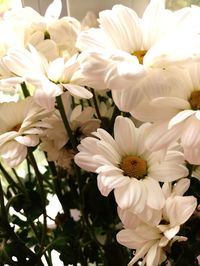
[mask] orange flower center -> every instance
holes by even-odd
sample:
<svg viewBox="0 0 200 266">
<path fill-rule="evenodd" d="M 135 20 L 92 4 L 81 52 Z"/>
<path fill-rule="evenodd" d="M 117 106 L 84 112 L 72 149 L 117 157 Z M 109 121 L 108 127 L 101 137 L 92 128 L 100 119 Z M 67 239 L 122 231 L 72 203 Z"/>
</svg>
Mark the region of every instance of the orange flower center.
<svg viewBox="0 0 200 266">
<path fill-rule="evenodd" d="M 137 156 L 133 156 L 131 155 L 123 158 L 120 164 L 120 168 L 123 170 L 125 175 L 131 177 L 138 178 L 136 179 L 141 179 L 145 177 L 147 173 L 147 162 L 141 158 Z"/>
<path fill-rule="evenodd" d="M 147 52 L 147 50 L 139 50 L 134 52 L 133 51 L 132 55 L 137 57 L 140 64 L 143 64 L 143 59 Z"/>
<path fill-rule="evenodd" d="M 10 131 L 17 131 L 17 133 L 20 129 L 21 128 L 21 124 L 18 124 L 14 126 Z"/>
<path fill-rule="evenodd" d="M 193 91 L 190 96 L 189 101 L 190 105 L 192 110 L 200 110 L 200 90 L 198 91 Z"/>
</svg>

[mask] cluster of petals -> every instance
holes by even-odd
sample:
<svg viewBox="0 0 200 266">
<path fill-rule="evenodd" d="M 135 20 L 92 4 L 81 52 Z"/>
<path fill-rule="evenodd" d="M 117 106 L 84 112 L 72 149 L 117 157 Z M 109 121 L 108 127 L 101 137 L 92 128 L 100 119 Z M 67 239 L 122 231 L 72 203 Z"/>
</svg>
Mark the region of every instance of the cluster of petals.
<svg viewBox="0 0 200 266">
<path fill-rule="evenodd" d="M 34 97 L 37 103 L 42 106 L 52 111 L 55 103 L 55 97 L 62 94 L 64 89 L 67 90 L 74 96 L 88 99 L 92 97 L 92 93 L 86 89 L 80 83 L 80 77 L 77 73 L 79 68 L 79 65 L 77 61 L 77 55 L 72 56 L 66 63 L 63 58 L 59 57 L 54 60 L 49 62 L 42 54 L 38 53 L 36 49 L 32 46 L 29 45 L 30 51 L 24 48 L 18 49 L 15 48 L 8 50 L 7 55 L 2 58 L 2 63 L 10 72 L 15 73 L 16 76 L 23 78 L 26 82 L 31 84 L 35 86 L 35 90 Z"/>
<path fill-rule="evenodd" d="M 43 122 L 45 122 L 46 127 L 40 136 L 41 140 L 40 148 L 47 153 L 48 159 L 50 161 L 57 161 L 62 153 L 63 149 L 67 149 L 65 147 L 69 140 L 69 136 L 62 119 L 59 111 L 55 109 L 50 116 L 43 119 Z M 82 110 L 82 105 L 77 105 L 73 110 L 71 107 L 71 95 L 67 92 L 62 94 L 61 98 L 64 103 L 65 114 L 69 122 L 70 127 L 73 132 L 78 132 L 79 137 L 84 137 L 89 136 L 89 134 L 97 129 L 100 125 L 100 120 L 94 118 L 95 112 L 93 108 L 88 106 Z M 65 159 L 68 160 L 68 158 Z"/>
<path fill-rule="evenodd" d="M 165 200 L 159 182 L 171 182 L 188 175 L 188 171 L 184 164 L 184 158 L 182 153 L 175 147 L 171 147 L 164 153 L 159 151 L 157 152 L 152 152 L 145 148 L 144 140 L 148 139 L 148 132 L 151 125 L 147 123 L 144 124 L 137 129 L 131 119 L 120 116 L 118 116 L 115 121 L 114 128 L 114 138 L 106 131 L 100 128 L 95 132 L 93 133 L 93 137 L 88 137 L 82 140 L 80 145 L 77 147 L 79 152 L 75 157 L 75 162 L 82 168 L 86 170 L 98 173 L 98 187 L 101 193 L 106 197 L 113 189 L 115 195 L 116 201 L 120 208 L 125 209 L 129 208 L 138 213 L 142 212 L 146 206 L 159 210 L 164 206 Z M 147 166 L 145 174 L 141 179 L 133 176 L 128 176 L 121 165 L 124 158 L 128 158 L 130 156 L 135 156 L 145 161 Z"/>
<path fill-rule="evenodd" d="M 161 212 L 160 220 L 157 225 L 150 224 L 143 220 L 142 220 L 136 215 L 126 210 L 118 209 L 118 213 L 123 225 L 124 229 L 120 231 L 117 235 L 118 242 L 127 247 L 135 250 L 133 259 L 129 262 L 128 266 L 134 265 L 138 260 L 142 258 L 142 265 L 153 266 L 159 266 L 167 257 L 165 252 L 169 249 L 173 242 L 178 241 L 187 241 L 186 237 L 179 236 L 176 234 L 180 231 L 180 226 L 188 220 L 193 213 L 197 205 L 197 201 L 195 197 L 191 196 L 183 196 L 190 184 L 189 179 L 182 179 L 173 186 L 169 183 L 164 183 L 162 189 L 166 199 L 165 204 Z"/>
<path fill-rule="evenodd" d="M 99 28 L 95 29 L 90 29 L 81 33 L 77 41 L 77 46 L 82 52 L 80 59 L 82 72 L 89 77 L 97 89 L 110 89 L 114 100 L 117 106 L 124 111 L 130 111 L 129 106 L 136 106 L 143 97 L 143 87 L 148 84 L 150 79 L 159 71 L 160 81 L 165 75 L 165 70 L 173 66 L 178 66 L 189 63 L 193 60 L 199 60 L 200 56 L 200 52 L 199 45 L 200 41 L 198 23 L 200 9 L 194 6 L 186 8 L 173 12 L 166 9 L 164 0 L 151 0 L 143 14 L 142 18 L 138 17 L 134 10 L 122 5 L 117 5 L 113 6 L 112 10 L 106 10 L 99 13 Z"/>
<path fill-rule="evenodd" d="M 42 128 L 46 125 L 40 120 L 50 114 L 43 108 L 42 108 L 35 103 L 32 97 L 27 98 L 16 102 L 2 103 L 0 106 L 0 119 L 1 123 L 0 130 L 0 151 L 1 157 L 10 167 L 14 167 L 21 163 L 25 159 L 27 155 L 27 147 L 33 147 L 39 144 L 39 137 L 38 135 L 42 133 Z"/>
<path fill-rule="evenodd" d="M 199 99 L 200 91 L 200 63 L 193 63 L 183 69 L 175 71 L 176 77 L 170 73 L 166 73 L 167 85 L 158 87 L 152 83 L 150 89 L 144 88 L 145 96 L 138 106 L 133 108 L 131 112 L 133 116 L 142 121 L 146 121 L 153 122 L 153 126 L 150 134 L 152 138 L 146 143 L 148 148 L 153 150 L 157 150 L 165 148 L 175 141 L 180 140 L 181 146 L 183 147 L 185 159 L 192 164 L 200 164 L 200 97 Z"/>
</svg>

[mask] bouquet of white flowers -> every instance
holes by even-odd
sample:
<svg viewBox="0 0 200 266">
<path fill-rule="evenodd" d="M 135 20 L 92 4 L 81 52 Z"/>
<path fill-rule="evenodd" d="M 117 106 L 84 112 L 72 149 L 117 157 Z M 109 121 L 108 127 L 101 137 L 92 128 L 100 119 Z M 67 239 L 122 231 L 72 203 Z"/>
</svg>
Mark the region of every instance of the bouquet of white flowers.
<svg viewBox="0 0 200 266">
<path fill-rule="evenodd" d="M 59 18 L 62 7 L 60 0 L 54 0 L 43 16 L 31 8 L 13 5 L 3 10 L 0 19 L 0 231 L 0 265 L 36 266 L 87 265 L 123 266 L 127 265 L 166 266 L 197 266 L 200 253 L 200 162 L 200 7 L 194 5 L 174 11 L 165 8 L 165 0 L 151 0 L 141 18 L 131 8 L 118 4 L 110 10 L 100 11 L 98 20 L 90 11 L 81 22 L 70 16 Z M 55 262 L 55 254 L 59 254 L 59 262 Z"/>
</svg>

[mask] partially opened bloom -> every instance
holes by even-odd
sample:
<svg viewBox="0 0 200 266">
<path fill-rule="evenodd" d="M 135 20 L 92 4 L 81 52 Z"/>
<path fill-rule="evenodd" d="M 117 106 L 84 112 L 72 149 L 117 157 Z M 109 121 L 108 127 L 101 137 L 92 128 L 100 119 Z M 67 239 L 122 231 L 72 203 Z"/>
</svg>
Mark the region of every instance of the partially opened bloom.
<svg viewBox="0 0 200 266">
<path fill-rule="evenodd" d="M 39 142 L 39 138 L 38 134 L 42 133 L 42 128 L 44 124 L 41 121 L 41 119 L 48 115 L 48 112 L 33 102 L 33 98 L 29 97 L 28 98 L 14 102 L 4 103 L 0 105 L 0 153 L 1 157 L 10 167 L 14 167 L 21 163 L 25 158 L 27 154 L 27 147 L 32 147 L 36 146 Z"/>
<path fill-rule="evenodd" d="M 165 74 L 165 70 L 169 67 L 176 66 L 199 59 L 200 53 L 199 45 L 200 41 L 197 24 L 200 10 L 197 7 L 185 8 L 175 12 L 165 9 L 165 5 L 163 0 L 151 0 L 142 17 L 138 17 L 134 10 L 121 5 L 115 5 L 111 10 L 107 10 L 100 12 L 99 17 L 100 28 L 96 29 L 91 29 L 80 34 L 77 43 L 77 47 L 83 52 L 80 58 L 81 65 L 83 73 L 90 78 L 98 89 L 108 89 L 112 90 L 113 98 L 117 106 L 124 111 L 130 111 L 131 107 L 138 104 L 143 96 L 142 88 L 147 84 L 149 79 L 155 73 L 159 70 L 160 81 Z"/>
<path fill-rule="evenodd" d="M 133 258 L 129 263 L 128 266 L 134 265 L 139 259 L 143 259 L 142 265 L 153 266 L 157 266 L 161 264 L 166 258 L 165 252 L 174 241 L 184 241 L 188 239 L 177 235 L 180 229 L 180 225 L 184 224 L 188 220 L 195 210 L 197 205 L 197 201 L 195 197 L 191 196 L 174 196 L 167 199 L 164 207 L 162 211 L 162 219 L 159 224 L 160 225 L 155 226 L 148 224 L 141 220 L 135 215 L 130 213 L 126 214 L 126 211 L 120 212 L 120 215 L 124 224 L 125 229 L 121 230 L 117 235 L 117 241 L 121 244 L 129 248 L 137 250 L 136 251 Z"/>
<path fill-rule="evenodd" d="M 52 61 L 48 62 L 46 58 L 37 52 L 34 47 L 30 46 L 30 51 L 26 49 L 11 49 L 3 59 L 2 57 L 2 63 L 13 73 L 18 77 L 22 77 L 27 82 L 35 86 L 35 90 L 34 97 L 37 103 L 42 106 L 46 107 L 48 109 L 53 109 L 55 100 L 55 97 L 62 94 L 64 90 L 68 90 L 73 96 L 87 99 L 92 97 L 92 93 L 86 89 L 79 83 L 80 81 L 77 71 L 79 70 L 79 65 L 77 61 L 77 55 L 72 56 L 66 63 L 63 58 L 60 57 Z"/>
<path fill-rule="evenodd" d="M 69 139 L 68 133 L 65 127 L 59 111 L 56 108 L 48 118 L 44 118 L 43 122 L 45 122 L 46 127 L 40 136 L 42 141 L 40 147 L 44 151 L 47 153 L 48 159 L 50 161 L 56 161 L 58 165 L 62 166 L 64 168 L 69 169 L 71 166 L 71 160 L 74 156 L 75 152 L 70 145 L 67 146 Z M 70 127 L 73 132 L 81 139 L 89 135 L 100 126 L 100 120 L 94 118 L 95 110 L 91 107 L 85 107 L 83 111 L 81 105 L 77 105 L 73 110 L 71 107 L 71 96 L 67 91 L 61 96 L 64 103 L 65 114 L 69 122 Z"/>
<path fill-rule="evenodd" d="M 192 164 L 200 164 L 200 63 L 193 63 L 183 70 L 177 71 L 177 77 L 172 78 L 169 74 L 166 76 L 167 84 L 158 88 L 152 84 L 151 88 L 146 87 L 144 90 L 146 95 L 137 107 L 133 108 L 132 113 L 133 116 L 143 121 L 154 122 L 150 134 L 152 138 L 147 140 L 147 147 L 153 150 L 157 150 L 165 148 L 175 141 L 179 140 L 184 150 L 185 159 Z"/>
<path fill-rule="evenodd" d="M 122 209 L 129 208 L 136 212 L 142 212 L 146 205 L 154 209 L 161 209 L 165 201 L 159 182 L 173 181 L 178 179 L 187 175 L 188 171 L 184 165 L 184 161 L 183 154 L 174 148 L 169 149 L 165 155 L 161 152 L 151 152 L 145 148 L 144 142 L 148 137 L 148 131 L 151 124 L 144 124 L 140 127 L 136 128 L 131 119 L 117 116 L 114 127 L 114 138 L 102 129 L 98 129 L 94 136 L 83 139 L 78 147 L 79 152 L 75 157 L 75 162 L 82 168 L 86 170 L 98 173 L 98 187 L 102 194 L 106 197 L 114 188 L 114 192 L 117 203 Z"/>
</svg>

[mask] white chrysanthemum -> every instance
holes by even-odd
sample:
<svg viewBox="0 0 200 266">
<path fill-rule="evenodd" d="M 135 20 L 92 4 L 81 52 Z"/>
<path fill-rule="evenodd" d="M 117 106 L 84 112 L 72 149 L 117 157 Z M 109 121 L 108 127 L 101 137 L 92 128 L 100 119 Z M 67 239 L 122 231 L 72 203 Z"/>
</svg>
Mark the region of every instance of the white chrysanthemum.
<svg viewBox="0 0 200 266">
<path fill-rule="evenodd" d="M 165 75 L 165 71 L 169 66 L 182 64 L 199 57 L 200 53 L 199 44 L 200 40 L 197 28 L 197 21 L 200 11 L 199 7 L 186 8 L 175 12 L 165 9 L 164 0 L 152 0 L 147 7 L 141 19 L 133 10 L 127 7 L 120 5 L 115 5 L 111 10 L 107 10 L 100 12 L 99 17 L 100 28 L 96 29 L 91 29 L 81 34 L 77 41 L 77 45 L 83 52 L 80 58 L 83 73 L 92 80 L 94 86 L 111 89 L 113 94 L 113 98 L 117 106 L 124 111 L 128 111 L 133 105 L 137 105 L 143 97 L 142 87 L 148 84 L 148 80 L 155 72 L 160 71 L 160 77 Z"/>
<path fill-rule="evenodd" d="M 134 209 L 132 210 L 131 208 L 127 210 L 127 209 L 123 210 L 118 207 L 118 214 L 125 228 L 131 228 L 135 227 L 142 221 L 147 224 L 154 225 L 152 226 L 157 226 L 161 221 L 163 217 L 163 209 L 157 210 L 153 209 L 148 206 L 146 206 L 142 212 L 136 214 L 135 219 L 132 219 L 133 214 L 135 215 Z M 188 189 L 190 185 L 190 180 L 186 178 L 181 178 L 183 179 L 180 179 L 176 182 L 165 182 L 162 187 L 162 191 L 166 200 L 170 197 L 172 198 L 178 196 L 183 196 L 184 194 Z"/>
<path fill-rule="evenodd" d="M 179 139 L 184 150 L 185 159 L 192 164 L 200 164 L 200 63 L 193 63 L 182 71 L 177 71 L 177 78 L 171 79 L 169 76 L 168 83 L 165 87 L 161 86 L 158 88 L 152 85 L 150 89 L 146 87 L 144 91 L 146 96 L 140 104 L 132 110 L 132 115 L 137 118 L 143 121 L 149 121 L 154 122 L 150 135 L 151 135 L 151 139 L 147 140 L 147 147 L 153 150 L 157 150 L 165 148 L 175 141 Z"/>
<path fill-rule="evenodd" d="M 39 51 L 43 53 L 51 60 L 55 59 L 59 54 L 57 45 L 54 40 L 49 38 L 49 26 L 57 22 L 61 12 L 62 6 L 61 0 L 54 0 L 48 7 L 46 11 L 44 16 L 40 15 L 37 11 L 29 7 L 22 7 L 15 10 L 15 9 L 5 13 L 3 19 L 4 23 L 13 25 L 14 28 L 19 31 L 20 29 L 22 34 L 18 36 L 18 39 L 21 39 L 22 47 L 26 47 L 29 42 L 36 47 Z M 16 47 L 16 43 L 12 41 L 12 47 Z M 61 26 L 56 28 L 59 32 Z"/>
<path fill-rule="evenodd" d="M 41 121 L 41 119 L 49 114 L 42 108 L 34 103 L 33 99 L 29 96 L 28 98 L 14 102 L 4 103 L 0 105 L 0 154 L 2 159 L 11 167 L 15 167 L 24 160 L 27 154 L 27 147 L 34 147 L 39 143 L 39 139 L 38 134 L 40 134 L 44 125 Z"/>
<path fill-rule="evenodd" d="M 151 152 L 144 147 L 144 142 L 148 137 L 148 131 L 151 124 L 144 124 L 139 128 L 135 127 L 131 119 L 117 116 L 114 127 L 114 139 L 104 129 L 98 129 L 96 133 L 93 133 L 95 137 L 90 137 L 83 139 L 78 147 L 79 152 L 75 157 L 75 162 L 82 168 L 86 170 L 98 173 L 98 187 L 102 194 L 106 196 L 114 189 L 115 198 L 118 204 L 122 209 L 131 208 L 136 212 L 142 212 L 146 205 L 154 209 L 161 209 L 164 204 L 164 197 L 158 181 L 165 182 L 170 181 L 170 182 L 187 175 L 188 171 L 184 164 L 183 154 L 175 149 L 169 149 L 164 157 L 162 152 Z"/>
<path fill-rule="evenodd" d="M 197 205 L 197 201 L 195 197 L 191 196 L 184 197 L 182 196 L 175 196 L 167 198 L 165 205 L 163 209 L 163 215 L 159 225 L 155 226 L 148 224 L 141 220 L 135 215 L 125 211 L 120 211 L 119 213 L 125 228 L 117 234 L 117 241 L 121 244 L 129 248 L 137 250 L 133 258 L 129 263 L 128 266 L 135 265 L 133 264 L 142 258 L 143 260 L 142 265 L 153 266 L 157 266 L 161 263 L 166 259 L 165 250 L 167 247 L 167 245 L 171 245 L 175 240 L 182 241 L 188 240 L 184 237 L 176 236 L 180 229 L 180 225 L 186 222 L 195 210 Z"/>
<path fill-rule="evenodd" d="M 62 119 L 58 110 L 54 110 L 56 111 L 49 117 L 43 120 L 47 126 L 47 127 L 43 132 L 41 136 L 42 142 L 40 147 L 43 151 L 47 152 L 49 162 L 50 161 L 57 161 L 58 163 L 62 161 L 62 166 L 66 165 L 64 166 L 68 169 L 71 164 L 71 160 L 74 156 L 75 151 L 70 151 L 70 147 L 68 150 L 65 146 L 69 141 L 69 137 L 65 127 Z M 100 126 L 100 120 L 94 118 L 95 110 L 91 107 L 85 107 L 83 111 L 81 105 L 77 105 L 72 111 L 71 106 L 71 99 L 70 94 L 67 92 L 62 95 L 62 100 L 64 103 L 65 113 L 72 131 L 77 133 L 81 138 L 88 136 Z M 68 156 L 65 155 L 68 153 Z"/>
<path fill-rule="evenodd" d="M 75 45 L 78 35 L 83 28 L 88 28 L 94 26 L 97 21 L 93 13 L 89 13 L 82 24 L 76 19 L 72 17 L 67 16 L 59 18 L 62 8 L 62 4 L 61 0 L 54 0 L 49 6 L 43 16 L 30 7 L 25 7 L 18 10 L 5 13 L 4 20 L 6 24 L 8 23 L 14 25 L 15 28 L 20 29 L 23 33 L 21 39 L 23 43 L 23 47 L 27 47 L 27 44 L 31 44 L 50 61 L 54 60 L 58 57 L 62 57 L 66 60 L 78 52 L 78 50 Z M 13 42 L 12 45 L 14 47 L 17 45 Z"/>
<path fill-rule="evenodd" d="M 30 51 L 23 49 L 11 49 L 6 56 L 2 59 L 2 63 L 13 73 L 17 76 L 25 78 L 23 79 L 36 87 L 34 97 L 37 103 L 42 106 L 46 107 L 47 109 L 51 109 L 54 107 L 55 97 L 62 94 L 64 89 L 69 91 L 73 96 L 87 99 L 92 97 L 92 93 L 86 89 L 80 83 L 80 78 L 78 74 L 79 66 L 77 59 L 77 55 L 75 55 L 66 62 L 65 63 L 63 58 L 58 58 L 53 61 L 49 62 L 30 45 Z"/>
</svg>

